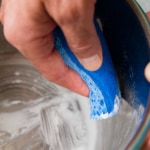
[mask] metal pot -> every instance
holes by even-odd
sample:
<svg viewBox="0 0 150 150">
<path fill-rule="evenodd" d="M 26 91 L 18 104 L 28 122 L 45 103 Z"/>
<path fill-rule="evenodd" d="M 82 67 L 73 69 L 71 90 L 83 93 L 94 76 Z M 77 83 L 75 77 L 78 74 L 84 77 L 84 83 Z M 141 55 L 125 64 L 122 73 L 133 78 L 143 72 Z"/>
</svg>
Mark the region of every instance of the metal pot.
<svg viewBox="0 0 150 150">
<path fill-rule="evenodd" d="M 121 92 L 123 99 L 122 105 L 118 114 L 111 118 L 102 121 L 89 119 L 89 107 L 88 98 L 83 97 L 55 85 L 43 78 L 32 66 L 29 62 L 18 53 L 16 49 L 11 46 L 6 42 L 2 32 L 2 25 L 0 28 L 0 109 L 0 150 L 28 150 L 26 149 L 46 150 L 51 149 L 58 150 L 122 150 L 127 149 L 136 150 L 140 149 L 142 143 L 150 126 L 150 110 L 149 89 L 149 85 L 144 76 L 144 68 L 149 61 L 150 43 L 150 29 L 149 24 L 144 14 L 135 1 L 115 0 L 101 0 L 97 2 L 96 9 L 96 16 L 102 20 L 103 32 L 109 47 L 114 65 L 117 73 Z"/>
</svg>

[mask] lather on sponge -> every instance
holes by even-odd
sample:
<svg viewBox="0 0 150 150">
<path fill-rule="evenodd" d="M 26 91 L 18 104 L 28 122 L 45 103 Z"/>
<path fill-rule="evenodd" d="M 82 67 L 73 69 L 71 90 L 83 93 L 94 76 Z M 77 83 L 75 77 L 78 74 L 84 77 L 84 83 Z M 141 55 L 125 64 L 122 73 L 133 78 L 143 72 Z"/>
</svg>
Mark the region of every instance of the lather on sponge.
<svg viewBox="0 0 150 150">
<path fill-rule="evenodd" d="M 104 119 L 112 116 L 118 112 L 120 104 L 120 94 L 117 79 L 116 74 L 114 70 L 109 51 L 102 33 L 97 22 L 98 21 L 94 21 L 96 30 L 98 35 L 101 42 L 102 47 L 103 61 L 101 66 L 98 70 L 94 71 L 90 71 L 84 68 L 77 59 L 70 49 L 68 45 L 62 32 L 58 26 L 54 31 L 53 36 L 54 34 L 55 48 L 58 50 L 66 64 L 77 72 L 85 82 L 88 86 L 90 91 L 89 97 L 90 101 L 90 113 L 91 118 L 96 119 Z"/>
</svg>

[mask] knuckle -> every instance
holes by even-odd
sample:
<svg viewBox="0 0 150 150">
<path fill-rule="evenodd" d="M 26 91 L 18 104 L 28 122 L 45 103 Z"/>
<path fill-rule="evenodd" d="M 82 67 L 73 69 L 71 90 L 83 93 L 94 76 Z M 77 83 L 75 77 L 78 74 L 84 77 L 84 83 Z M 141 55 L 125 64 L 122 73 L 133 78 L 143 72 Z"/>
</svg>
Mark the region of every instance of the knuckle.
<svg viewBox="0 0 150 150">
<path fill-rule="evenodd" d="M 59 20 L 58 18 L 59 24 L 63 25 L 66 24 L 64 25 L 69 24 L 75 22 L 77 22 L 80 18 L 81 17 L 80 12 L 78 7 L 71 7 L 73 8 L 69 8 L 68 11 L 70 13 L 65 13 L 67 12 L 63 10 L 63 12 L 62 10 L 60 14 L 59 12 Z"/>
</svg>

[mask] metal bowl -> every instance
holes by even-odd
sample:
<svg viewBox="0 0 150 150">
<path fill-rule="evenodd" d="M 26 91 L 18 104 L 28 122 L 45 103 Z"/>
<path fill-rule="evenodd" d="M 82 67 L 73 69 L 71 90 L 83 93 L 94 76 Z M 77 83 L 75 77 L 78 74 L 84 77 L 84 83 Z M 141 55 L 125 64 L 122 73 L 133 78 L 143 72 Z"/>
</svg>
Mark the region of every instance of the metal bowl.
<svg viewBox="0 0 150 150">
<path fill-rule="evenodd" d="M 103 32 L 109 47 L 118 77 L 121 93 L 123 98 L 121 107 L 119 113 L 114 117 L 104 120 L 93 120 L 89 119 L 90 110 L 88 98 L 83 97 L 55 85 L 43 78 L 32 66 L 27 60 L 18 53 L 18 51 L 7 43 L 3 35 L 2 26 L 0 26 L 0 111 L 0 149 L 3 150 L 49 150 L 112 150 L 123 150 L 127 149 L 135 150 L 139 150 L 150 126 L 150 110 L 149 89 L 149 85 L 144 76 L 144 68 L 149 61 L 150 43 L 150 29 L 149 24 L 144 14 L 135 1 L 115 0 L 101 0 L 97 2 L 96 9 L 96 16 L 102 20 Z"/>
</svg>

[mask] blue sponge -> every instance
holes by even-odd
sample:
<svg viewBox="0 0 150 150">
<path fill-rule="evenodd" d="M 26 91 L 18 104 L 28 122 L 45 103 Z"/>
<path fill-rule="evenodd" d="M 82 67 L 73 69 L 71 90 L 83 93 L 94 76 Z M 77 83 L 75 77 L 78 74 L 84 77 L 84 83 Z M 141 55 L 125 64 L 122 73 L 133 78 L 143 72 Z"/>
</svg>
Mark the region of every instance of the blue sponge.
<svg viewBox="0 0 150 150">
<path fill-rule="evenodd" d="M 94 71 L 90 71 L 84 68 L 77 59 L 70 49 L 68 45 L 62 32 L 58 26 L 54 31 L 53 36 L 54 34 L 55 48 L 58 50 L 66 64 L 77 72 L 85 82 L 88 86 L 90 91 L 89 97 L 90 101 L 90 114 L 91 118 L 96 119 L 105 119 L 112 116 L 118 112 L 120 104 L 120 93 L 116 76 L 109 52 L 109 51 L 102 33 L 97 22 L 95 21 L 94 20 L 96 30 L 102 45 L 103 61 L 101 66 L 98 70 Z"/>
</svg>

